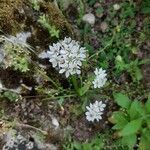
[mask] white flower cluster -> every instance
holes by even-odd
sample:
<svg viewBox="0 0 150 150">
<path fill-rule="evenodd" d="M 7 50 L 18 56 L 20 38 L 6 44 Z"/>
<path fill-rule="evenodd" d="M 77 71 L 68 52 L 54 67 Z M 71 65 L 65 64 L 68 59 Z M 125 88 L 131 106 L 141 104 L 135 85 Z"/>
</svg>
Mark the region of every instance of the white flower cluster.
<svg viewBox="0 0 150 150">
<path fill-rule="evenodd" d="M 7 141 L 5 145 L 4 145 L 2 150 L 6 150 L 15 149 L 17 150 L 19 148 L 17 147 L 22 147 L 22 149 L 24 149 L 29 150 L 34 148 L 34 143 L 30 141 L 29 141 L 21 135 L 19 133 L 16 137 L 14 136 L 9 136 L 11 135 L 7 136 Z"/>
<path fill-rule="evenodd" d="M 86 118 L 89 122 L 90 121 L 94 122 L 94 120 L 98 121 L 102 119 L 102 115 L 105 107 L 106 107 L 106 104 L 103 104 L 102 101 L 95 101 L 95 103 L 91 104 L 91 102 L 89 106 L 86 106 L 87 111 L 88 110 L 85 114 L 86 114 Z"/>
<path fill-rule="evenodd" d="M 54 68 L 58 68 L 59 69 L 59 73 L 65 73 L 65 76 L 68 77 L 71 75 L 78 74 L 82 73 L 81 72 L 81 70 L 82 62 L 85 61 L 86 55 L 86 51 L 84 47 L 80 47 L 79 43 L 77 41 L 73 40 L 70 38 L 65 38 L 65 39 L 55 44 L 52 45 L 54 46 L 49 46 L 49 50 L 47 51 L 47 55 L 49 59 L 49 60 Z"/>
<path fill-rule="evenodd" d="M 107 77 L 106 71 L 101 68 L 99 69 L 96 68 L 94 72 L 96 76 L 93 82 L 92 82 L 94 86 L 94 88 L 100 88 L 104 86 L 107 80 L 106 75 Z"/>
</svg>

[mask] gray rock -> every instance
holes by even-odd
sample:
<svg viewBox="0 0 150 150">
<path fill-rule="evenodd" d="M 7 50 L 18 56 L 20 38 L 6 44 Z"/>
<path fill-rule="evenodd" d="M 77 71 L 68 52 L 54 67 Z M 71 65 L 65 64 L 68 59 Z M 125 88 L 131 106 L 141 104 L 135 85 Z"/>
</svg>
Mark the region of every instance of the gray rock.
<svg viewBox="0 0 150 150">
<path fill-rule="evenodd" d="M 95 18 L 94 14 L 90 13 L 86 14 L 85 14 L 82 19 L 83 21 L 90 24 L 90 25 L 94 25 L 95 23 Z"/>
</svg>

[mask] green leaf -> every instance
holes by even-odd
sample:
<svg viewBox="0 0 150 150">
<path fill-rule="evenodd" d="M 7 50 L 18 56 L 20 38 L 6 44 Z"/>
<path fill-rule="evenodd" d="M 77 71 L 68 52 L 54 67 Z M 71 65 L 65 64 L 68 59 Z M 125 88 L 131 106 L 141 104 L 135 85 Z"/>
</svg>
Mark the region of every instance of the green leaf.
<svg viewBox="0 0 150 150">
<path fill-rule="evenodd" d="M 93 46 L 92 46 L 86 42 L 84 43 L 84 47 L 86 47 L 87 51 L 88 49 L 89 54 L 93 54 L 94 49 Z"/>
<path fill-rule="evenodd" d="M 92 147 L 90 143 L 83 143 L 83 148 L 81 149 L 86 150 L 91 150 Z"/>
<path fill-rule="evenodd" d="M 86 84 L 82 87 L 78 89 L 79 95 L 82 96 L 88 91 L 91 85 L 91 81 L 86 82 L 88 83 L 84 83 Z"/>
<path fill-rule="evenodd" d="M 149 150 L 149 148 L 150 144 L 149 146 L 150 140 L 150 129 L 146 128 L 148 129 L 143 129 L 142 134 L 140 140 L 139 146 L 139 150 Z"/>
<path fill-rule="evenodd" d="M 78 150 L 82 150 L 82 148 L 81 144 L 75 141 L 74 140 L 73 147 L 74 148 Z"/>
<path fill-rule="evenodd" d="M 113 129 L 123 129 L 126 124 L 128 123 L 127 118 L 124 113 L 120 112 L 114 112 L 112 116 L 112 118 L 116 124 L 117 125 L 113 126 Z"/>
<path fill-rule="evenodd" d="M 145 108 L 148 113 L 150 113 L 150 96 L 149 94 L 147 102 L 145 104 Z"/>
<path fill-rule="evenodd" d="M 80 96 L 82 96 L 87 93 L 85 92 L 89 92 L 88 91 L 91 86 L 94 76 L 89 76 L 87 80 L 87 82 L 85 82 L 83 86 L 80 88 L 78 88 L 78 92 Z"/>
<path fill-rule="evenodd" d="M 141 11 L 143 14 L 147 14 L 147 16 L 150 12 L 150 8 L 149 10 L 150 6 L 150 1 L 148 0 L 143 0 L 141 6 Z"/>
<path fill-rule="evenodd" d="M 132 120 L 136 119 L 142 115 L 146 114 L 145 113 L 144 108 L 143 110 L 142 105 L 139 101 L 135 100 L 134 100 L 131 105 L 130 109 L 129 110 L 130 119 Z"/>
<path fill-rule="evenodd" d="M 143 78 L 142 74 L 141 69 L 138 68 L 138 65 L 135 69 L 135 76 L 138 81 L 142 79 Z"/>
<path fill-rule="evenodd" d="M 137 138 L 136 134 L 131 134 L 133 135 L 124 136 L 122 139 L 122 144 L 126 145 L 130 148 L 133 148 L 136 143 L 137 139 Z"/>
<path fill-rule="evenodd" d="M 121 132 L 121 135 L 124 136 L 131 135 L 137 133 L 137 132 L 140 128 L 142 123 L 142 120 L 141 119 L 138 119 L 134 120 L 130 122 L 125 126 Z"/>
<path fill-rule="evenodd" d="M 149 7 L 145 7 L 142 9 L 142 13 L 145 14 L 149 14 L 150 12 L 150 11 Z"/>
<path fill-rule="evenodd" d="M 132 101 L 128 98 L 129 97 L 121 93 L 115 93 L 114 96 L 114 98 L 117 103 L 117 104 L 123 108 L 129 109 L 131 102 Z"/>
<path fill-rule="evenodd" d="M 147 116 L 146 121 L 147 125 L 150 129 L 150 117 L 148 118 Z"/>
</svg>

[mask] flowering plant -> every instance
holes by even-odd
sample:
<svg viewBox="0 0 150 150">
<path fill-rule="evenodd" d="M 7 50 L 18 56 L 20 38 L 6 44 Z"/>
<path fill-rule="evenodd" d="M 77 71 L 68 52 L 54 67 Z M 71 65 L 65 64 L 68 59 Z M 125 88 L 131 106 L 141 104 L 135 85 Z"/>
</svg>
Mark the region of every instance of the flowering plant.
<svg viewBox="0 0 150 150">
<path fill-rule="evenodd" d="M 94 101 L 96 102 L 92 104 L 91 102 L 89 106 L 86 106 L 87 111 L 88 110 L 85 114 L 86 114 L 86 118 L 89 122 L 90 121 L 94 122 L 94 120 L 98 121 L 102 119 L 102 115 L 105 107 L 106 107 L 106 104 L 103 104 L 102 101 Z"/>
<path fill-rule="evenodd" d="M 100 88 L 104 86 L 107 80 L 106 75 L 107 75 L 105 70 L 101 69 L 103 68 L 98 69 L 96 68 L 94 72 L 96 76 L 96 77 L 92 83 L 93 83 L 95 89 L 96 88 Z"/>
<path fill-rule="evenodd" d="M 77 74 L 81 74 L 81 70 L 82 62 L 85 61 L 86 55 L 86 51 L 84 47 L 80 47 L 79 43 L 77 41 L 73 40 L 70 38 L 65 38 L 65 39 L 55 44 L 52 45 L 54 46 L 49 46 L 49 50 L 47 52 L 47 57 L 48 57 L 50 62 L 51 62 L 53 67 L 59 69 L 59 73 L 65 73 L 65 75 L 67 78 L 71 75 Z"/>
<path fill-rule="evenodd" d="M 68 38 L 65 37 L 65 39 L 53 44 L 52 46 L 49 46 L 49 50 L 46 52 L 41 52 L 43 53 L 39 54 L 39 58 L 45 59 L 43 58 L 48 58 L 51 63 L 52 63 L 52 67 L 56 68 L 59 72 L 60 74 L 65 73 L 66 78 L 67 78 L 71 76 L 73 77 L 71 79 L 74 87 L 76 91 L 79 96 L 83 96 L 89 89 L 91 87 L 91 83 L 93 83 L 95 89 L 96 88 L 100 88 L 104 86 L 107 80 L 106 75 L 107 77 L 106 71 L 101 68 L 100 69 L 96 68 L 94 72 L 96 77 L 95 78 L 92 82 L 91 78 L 87 80 L 89 81 L 85 82 L 84 81 L 84 85 L 78 85 L 76 76 L 72 76 L 78 74 L 77 75 L 81 74 L 81 68 L 82 64 L 86 59 L 87 54 L 86 56 L 87 51 L 86 51 L 85 47 L 81 47 L 77 41 L 71 39 L 70 37 Z"/>
</svg>

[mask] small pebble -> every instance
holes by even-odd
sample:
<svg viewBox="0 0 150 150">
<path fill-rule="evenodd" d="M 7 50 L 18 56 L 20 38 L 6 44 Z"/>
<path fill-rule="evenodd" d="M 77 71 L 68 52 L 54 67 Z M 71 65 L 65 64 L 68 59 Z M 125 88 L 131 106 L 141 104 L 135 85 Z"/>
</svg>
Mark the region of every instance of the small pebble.
<svg viewBox="0 0 150 150">
<path fill-rule="evenodd" d="M 115 11 L 116 9 L 116 11 L 120 9 L 120 5 L 118 4 L 114 4 L 113 7 Z"/>
<path fill-rule="evenodd" d="M 83 21 L 90 24 L 90 25 L 94 25 L 95 23 L 95 18 L 94 14 L 90 13 L 86 14 L 85 14 L 82 19 Z"/>
<path fill-rule="evenodd" d="M 59 123 L 57 119 L 54 117 L 52 119 L 52 124 L 56 127 L 54 128 L 58 128 L 59 127 Z"/>
<path fill-rule="evenodd" d="M 103 33 L 104 32 L 108 29 L 108 24 L 106 22 L 102 22 L 100 26 L 100 27 Z"/>
</svg>

